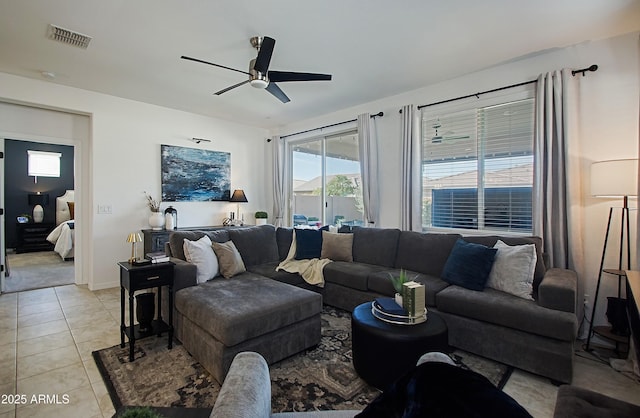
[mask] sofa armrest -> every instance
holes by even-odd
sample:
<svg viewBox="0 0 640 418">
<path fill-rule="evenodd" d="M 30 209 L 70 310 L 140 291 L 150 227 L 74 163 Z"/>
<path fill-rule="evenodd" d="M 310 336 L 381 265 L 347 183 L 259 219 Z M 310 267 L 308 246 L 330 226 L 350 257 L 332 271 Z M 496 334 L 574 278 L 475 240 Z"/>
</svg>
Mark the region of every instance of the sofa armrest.
<svg viewBox="0 0 640 418">
<path fill-rule="evenodd" d="M 552 268 L 547 271 L 538 289 L 538 305 L 547 308 L 566 312 L 575 313 L 576 309 L 577 293 L 577 275 L 575 271 L 566 269 Z"/>
<path fill-rule="evenodd" d="M 253 352 L 241 352 L 235 356 L 217 398 L 210 416 L 212 418 L 268 418 L 271 414 L 271 384 L 268 366 L 265 360 L 260 354 Z"/>
<path fill-rule="evenodd" d="M 172 257 L 171 260 L 174 264 L 174 281 L 173 290 L 174 294 L 179 290 L 184 288 L 197 285 L 197 269 L 196 265 L 181 259 Z"/>
</svg>

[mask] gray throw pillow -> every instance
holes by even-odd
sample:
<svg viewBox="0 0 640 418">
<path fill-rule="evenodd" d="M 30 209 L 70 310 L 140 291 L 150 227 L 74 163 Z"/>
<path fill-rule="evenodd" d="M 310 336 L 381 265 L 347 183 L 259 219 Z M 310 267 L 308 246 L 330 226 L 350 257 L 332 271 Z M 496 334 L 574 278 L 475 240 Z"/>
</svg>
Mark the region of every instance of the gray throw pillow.
<svg viewBox="0 0 640 418">
<path fill-rule="evenodd" d="M 325 259 L 326 258 L 335 261 L 341 261 L 352 262 L 353 260 L 352 250 L 353 244 L 353 233 L 333 233 L 325 231 L 322 231 L 322 241 L 321 258 Z"/>
<path fill-rule="evenodd" d="M 214 251 L 218 259 L 220 273 L 226 278 L 230 278 L 238 274 L 246 271 L 246 267 L 238 251 L 232 240 L 224 243 L 219 243 L 213 242 L 212 245 Z"/>
</svg>

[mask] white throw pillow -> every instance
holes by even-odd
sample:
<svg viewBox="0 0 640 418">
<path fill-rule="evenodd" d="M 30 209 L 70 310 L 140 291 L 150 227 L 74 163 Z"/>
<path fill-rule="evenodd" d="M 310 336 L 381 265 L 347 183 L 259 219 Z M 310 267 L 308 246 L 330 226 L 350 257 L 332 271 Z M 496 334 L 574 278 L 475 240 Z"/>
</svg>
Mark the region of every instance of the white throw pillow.
<svg viewBox="0 0 640 418">
<path fill-rule="evenodd" d="M 197 241 L 191 241 L 185 238 L 183 245 L 186 261 L 195 264 L 197 267 L 197 283 L 203 283 L 213 278 L 219 274 L 219 266 L 217 257 L 212 247 L 212 243 L 209 237 L 205 235 Z"/>
<path fill-rule="evenodd" d="M 537 260 L 535 245 L 533 244 L 510 246 L 500 240 L 493 246 L 498 250 L 496 254 L 493 266 L 486 286 L 498 290 L 529 300 L 533 300 L 532 294 L 533 290 L 532 284 Z"/>
</svg>

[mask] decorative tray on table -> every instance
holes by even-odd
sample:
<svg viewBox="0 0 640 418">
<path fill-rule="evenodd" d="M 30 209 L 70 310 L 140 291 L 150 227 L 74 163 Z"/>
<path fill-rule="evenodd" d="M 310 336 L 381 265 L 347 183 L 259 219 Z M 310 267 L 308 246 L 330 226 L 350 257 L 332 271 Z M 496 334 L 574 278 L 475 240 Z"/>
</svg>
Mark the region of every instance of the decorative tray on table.
<svg viewBox="0 0 640 418">
<path fill-rule="evenodd" d="M 377 300 L 372 301 L 372 313 L 374 317 L 388 323 L 402 325 L 414 325 L 422 323 L 427 320 L 427 310 L 425 307 L 422 314 L 416 316 L 412 316 L 403 314 L 391 313 L 384 310 Z"/>
</svg>

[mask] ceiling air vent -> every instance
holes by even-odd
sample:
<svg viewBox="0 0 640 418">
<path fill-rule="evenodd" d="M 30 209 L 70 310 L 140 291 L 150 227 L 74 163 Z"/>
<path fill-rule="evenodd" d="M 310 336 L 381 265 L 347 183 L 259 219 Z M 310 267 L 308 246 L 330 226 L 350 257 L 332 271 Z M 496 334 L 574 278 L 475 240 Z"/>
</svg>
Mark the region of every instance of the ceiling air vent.
<svg viewBox="0 0 640 418">
<path fill-rule="evenodd" d="M 68 45 L 74 46 L 85 49 L 87 48 L 92 38 L 86 35 L 76 32 L 51 24 L 49 24 L 48 38 Z"/>
</svg>

